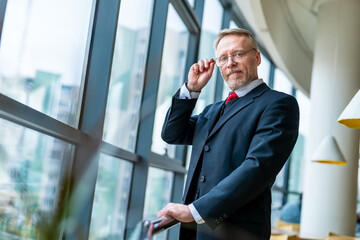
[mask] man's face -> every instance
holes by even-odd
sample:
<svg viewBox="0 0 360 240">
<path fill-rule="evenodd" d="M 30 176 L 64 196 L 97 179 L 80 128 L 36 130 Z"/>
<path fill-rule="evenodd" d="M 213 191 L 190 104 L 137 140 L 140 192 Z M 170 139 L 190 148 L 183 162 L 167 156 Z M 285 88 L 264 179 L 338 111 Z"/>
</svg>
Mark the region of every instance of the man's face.
<svg viewBox="0 0 360 240">
<path fill-rule="evenodd" d="M 256 47 L 251 44 L 251 42 L 246 35 L 227 35 L 221 39 L 217 47 L 216 53 L 216 57 L 227 56 L 229 61 L 223 66 L 219 67 L 222 75 L 225 81 L 228 85 L 231 90 L 235 90 L 246 85 L 252 81 L 258 79 L 257 72 L 257 66 L 261 63 L 261 59 L 259 51 L 249 51 L 249 50 Z M 248 51 L 244 56 L 240 62 L 236 62 L 231 59 L 230 55 L 236 52 L 242 53 Z"/>
</svg>

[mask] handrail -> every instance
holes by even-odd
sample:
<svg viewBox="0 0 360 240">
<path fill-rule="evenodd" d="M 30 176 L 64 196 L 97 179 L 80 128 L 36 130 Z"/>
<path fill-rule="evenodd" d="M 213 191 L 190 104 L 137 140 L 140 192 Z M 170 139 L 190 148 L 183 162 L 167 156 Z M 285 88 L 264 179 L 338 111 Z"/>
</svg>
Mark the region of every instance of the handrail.
<svg viewBox="0 0 360 240">
<path fill-rule="evenodd" d="M 142 228 L 141 232 L 140 237 L 141 240 L 148 238 L 151 239 L 151 237 L 159 233 L 169 229 L 179 223 L 181 223 L 177 220 L 174 220 L 165 225 L 159 227 L 158 225 L 161 221 L 162 220 L 161 216 L 156 218 L 143 220 L 142 223 Z"/>
</svg>

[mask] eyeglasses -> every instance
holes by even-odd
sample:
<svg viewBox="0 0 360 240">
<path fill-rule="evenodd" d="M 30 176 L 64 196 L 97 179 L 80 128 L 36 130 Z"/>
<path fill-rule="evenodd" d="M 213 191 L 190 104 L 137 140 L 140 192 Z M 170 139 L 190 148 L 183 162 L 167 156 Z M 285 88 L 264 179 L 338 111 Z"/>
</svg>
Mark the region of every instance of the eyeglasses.
<svg viewBox="0 0 360 240">
<path fill-rule="evenodd" d="M 238 51 L 235 52 L 228 56 L 221 56 L 215 59 L 216 63 L 216 64 L 218 67 L 222 67 L 228 63 L 229 57 L 233 60 L 231 61 L 238 63 L 244 61 L 246 54 L 251 51 L 258 51 L 254 48 L 253 48 L 249 50 L 244 52 Z"/>
</svg>

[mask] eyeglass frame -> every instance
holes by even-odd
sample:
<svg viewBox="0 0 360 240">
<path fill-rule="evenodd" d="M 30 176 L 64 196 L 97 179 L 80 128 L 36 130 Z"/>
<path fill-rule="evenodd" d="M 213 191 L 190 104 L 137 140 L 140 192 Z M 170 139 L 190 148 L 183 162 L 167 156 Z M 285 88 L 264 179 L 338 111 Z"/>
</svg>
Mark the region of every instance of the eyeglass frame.
<svg viewBox="0 0 360 240">
<path fill-rule="evenodd" d="M 254 50 L 255 51 L 257 52 L 258 50 L 255 48 L 253 48 L 249 50 L 244 52 L 238 51 L 236 51 L 231 54 L 226 56 L 226 57 L 227 57 L 225 62 L 221 65 L 219 64 L 221 63 L 218 63 L 219 58 L 225 57 L 225 56 L 221 56 L 215 59 L 215 62 L 218 67 L 222 67 L 224 66 L 228 63 L 229 57 L 230 57 L 232 61 L 237 63 L 242 62 L 247 53 Z M 234 58 L 235 54 L 238 54 L 238 52 L 240 56 L 238 56 L 242 58 L 241 59 L 240 61 L 236 61 Z"/>
</svg>

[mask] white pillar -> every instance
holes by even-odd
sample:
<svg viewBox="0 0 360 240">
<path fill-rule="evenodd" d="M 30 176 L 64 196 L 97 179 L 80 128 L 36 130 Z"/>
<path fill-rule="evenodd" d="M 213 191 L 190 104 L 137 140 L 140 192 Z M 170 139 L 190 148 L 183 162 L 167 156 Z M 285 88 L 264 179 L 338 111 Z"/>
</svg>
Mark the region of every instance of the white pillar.
<svg viewBox="0 0 360 240">
<path fill-rule="evenodd" d="M 330 232 L 346 235 L 354 235 L 356 223 L 357 182 L 359 151 L 359 134 L 360 130 L 350 129 L 338 123 L 337 119 L 345 107 L 360 87 L 360 0 L 337 0 L 323 3 L 319 8 L 318 17 L 318 28 L 315 47 L 311 87 L 311 104 L 310 136 L 306 139 L 307 155 L 303 191 L 303 200 L 301 222 L 301 235 L 326 235 Z M 344 166 L 324 164 L 311 162 L 309 158 L 324 137 L 330 134 L 335 137 L 348 164 Z"/>
</svg>

